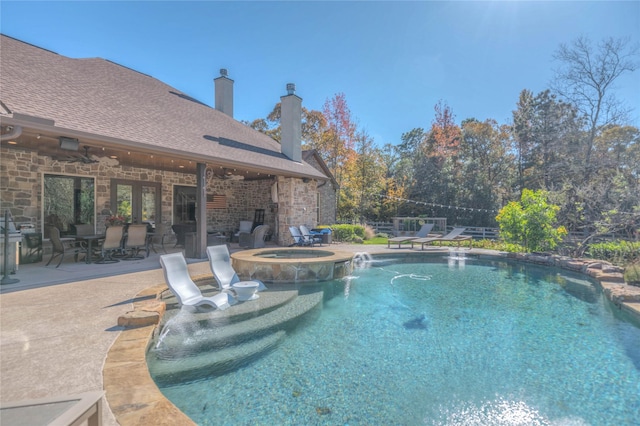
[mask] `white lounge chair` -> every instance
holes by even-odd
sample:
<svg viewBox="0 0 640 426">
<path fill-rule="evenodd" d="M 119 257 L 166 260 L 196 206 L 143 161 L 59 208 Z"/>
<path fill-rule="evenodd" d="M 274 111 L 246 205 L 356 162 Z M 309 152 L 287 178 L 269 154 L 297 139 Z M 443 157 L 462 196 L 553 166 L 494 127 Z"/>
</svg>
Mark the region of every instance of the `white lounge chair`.
<svg viewBox="0 0 640 426">
<path fill-rule="evenodd" d="M 421 243 L 421 250 L 424 250 L 424 245 L 433 242 L 440 242 L 440 246 L 442 241 L 452 241 L 457 242 L 458 247 L 460 247 L 460 242 L 469 240 L 470 244 L 470 249 L 472 242 L 472 236 L 466 235 L 461 234 L 467 229 L 463 227 L 454 228 L 448 235 L 441 236 L 421 238 L 412 240 L 411 243 L 413 249 L 414 244 Z"/>
<path fill-rule="evenodd" d="M 433 228 L 435 224 L 429 223 L 422 225 L 421 229 L 413 236 L 405 236 L 393 237 L 388 239 L 388 249 L 391 243 L 397 243 L 400 249 L 401 244 L 407 242 L 418 239 L 427 237 Z"/>
<path fill-rule="evenodd" d="M 258 298 L 257 292 L 268 288 L 259 280 L 241 281 L 232 266 L 228 249 L 226 245 L 218 245 L 216 246 L 209 246 L 206 250 L 212 272 L 222 292 L 234 291 L 238 301 L 252 300 Z"/>
<path fill-rule="evenodd" d="M 233 237 L 234 241 L 239 242 L 240 238 L 240 235 L 246 233 L 251 234 L 253 227 L 253 222 L 251 221 L 240 221 L 239 229 L 236 231 Z"/>
<path fill-rule="evenodd" d="M 165 282 L 176 297 L 180 305 L 198 307 L 207 306 L 222 310 L 229 308 L 230 305 L 235 303 L 233 297 L 226 292 L 222 292 L 211 297 L 204 297 L 198 287 L 191 279 L 188 271 L 187 264 L 182 252 L 179 252 L 160 256 L 160 262 L 162 266 L 165 278 Z"/>
</svg>

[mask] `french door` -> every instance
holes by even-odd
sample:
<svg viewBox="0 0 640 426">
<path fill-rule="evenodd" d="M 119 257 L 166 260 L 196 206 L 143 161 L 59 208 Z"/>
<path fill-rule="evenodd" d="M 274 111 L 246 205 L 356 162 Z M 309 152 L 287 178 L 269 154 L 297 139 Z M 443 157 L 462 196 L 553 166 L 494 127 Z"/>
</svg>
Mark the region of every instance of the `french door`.
<svg viewBox="0 0 640 426">
<path fill-rule="evenodd" d="M 113 179 L 111 182 L 111 204 L 113 213 L 124 217 L 127 223 L 133 223 L 137 224 L 146 223 L 151 223 L 155 228 L 155 223 L 160 221 L 161 203 L 161 184 L 154 182 L 123 180 Z"/>
</svg>

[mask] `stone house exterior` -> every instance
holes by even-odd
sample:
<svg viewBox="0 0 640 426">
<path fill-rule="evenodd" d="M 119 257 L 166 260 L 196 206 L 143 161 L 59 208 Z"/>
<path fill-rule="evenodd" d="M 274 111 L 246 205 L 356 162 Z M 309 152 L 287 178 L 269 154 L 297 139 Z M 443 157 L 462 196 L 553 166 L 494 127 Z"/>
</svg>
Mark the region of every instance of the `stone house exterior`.
<svg viewBox="0 0 640 426">
<path fill-rule="evenodd" d="M 337 213 L 337 191 L 339 187 L 337 182 L 321 157 L 317 151 L 313 149 L 311 150 L 304 150 L 302 153 L 303 160 L 330 178 L 317 184 L 317 224 L 322 225 L 328 225 L 336 223 Z"/>
<path fill-rule="evenodd" d="M 262 222 L 270 226 L 273 241 L 285 246 L 292 242 L 287 226 L 327 224 L 335 221 L 335 207 L 321 207 L 324 202 L 335 204 L 325 192 L 335 181 L 314 155 L 302 157 L 300 128 L 302 99 L 297 96 L 292 84 L 283 97 L 282 144 L 234 119 L 233 114 L 233 82 L 223 69 L 215 81 L 215 108 L 211 107 L 152 77 L 100 58 L 72 59 L 1 34 L 0 39 L 0 199 L 2 211 L 9 210 L 15 222 L 43 232 L 52 217 L 60 218 L 50 210 L 66 202 L 69 213 L 60 221 L 64 227 L 80 223 L 92 224 L 96 233 L 103 233 L 108 216 L 123 213 L 131 223 L 150 223 L 168 228 L 176 224 L 189 224 L 196 232 L 196 257 L 206 257 L 207 231 L 221 232 L 229 236 L 237 229 L 240 220 L 254 220 L 260 210 Z"/>
</svg>

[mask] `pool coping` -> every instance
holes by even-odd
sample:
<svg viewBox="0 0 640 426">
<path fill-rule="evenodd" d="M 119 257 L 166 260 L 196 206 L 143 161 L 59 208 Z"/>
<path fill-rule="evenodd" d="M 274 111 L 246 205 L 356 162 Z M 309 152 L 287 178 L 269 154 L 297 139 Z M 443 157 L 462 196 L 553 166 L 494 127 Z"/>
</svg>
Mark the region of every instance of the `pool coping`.
<svg viewBox="0 0 640 426">
<path fill-rule="evenodd" d="M 137 299 L 142 300 L 134 303 L 133 311 L 118 319 L 118 324 L 124 327 L 109 350 L 103 368 L 103 381 L 106 400 L 119 425 L 138 425 L 143 424 L 166 425 L 196 425 L 193 421 L 162 394 L 149 373 L 146 361 L 146 351 L 155 329 L 165 311 L 166 305 L 160 300 L 161 294 L 168 289 L 164 283 L 148 288 L 139 293 Z M 593 278 L 613 305 L 629 313 L 640 322 L 640 288 L 625 284 L 621 268 L 616 267 L 607 262 L 588 259 L 576 259 L 554 255 L 528 254 L 517 254 L 471 249 L 463 252 L 471 254 L 554 267 L 585 274 Z M 212 279 L 211 273 L 193 277 L 195 282 Z M 371 255 L 390 254 L 387 250 Z M 447 249 L 428 252 L 441 254 Z M 401 252 L 398 254 L 408 254 L 412 252 Z"/>
</svg>

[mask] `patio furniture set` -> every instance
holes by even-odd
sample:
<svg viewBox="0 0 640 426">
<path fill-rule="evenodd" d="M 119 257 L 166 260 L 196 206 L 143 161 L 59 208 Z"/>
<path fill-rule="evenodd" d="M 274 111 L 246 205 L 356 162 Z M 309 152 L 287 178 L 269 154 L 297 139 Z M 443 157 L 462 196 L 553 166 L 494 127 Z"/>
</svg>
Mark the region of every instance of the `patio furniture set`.
<svg viewBox="0 0 640 426">
<path fill-rule="evenodd" d="M 139 260 L 149 256 L 149 252 L 151 248 L 155 251 L 153 243 L 154 232 L 149 232 L 149 227 L 145 224 L 140 225 L 132 224 L 128 225 L 116 225 L 107 227 L 105 234 L 94 234 L 92 225 L 75 225 L 74 230 L 76 234 L 61 237 L 58 227 L 49 227 L 48 232 L 52 247 L 52 253 L 46 267 L 57 257 L 56 269 L 60 266 L 66 254 L 72 254 L 76 263 L 80 256 L 84 257 L 85 263 L 115 263 L 121 260 Z M 146 252 L 145 256 L 140 252 Z"/>
</svg>

